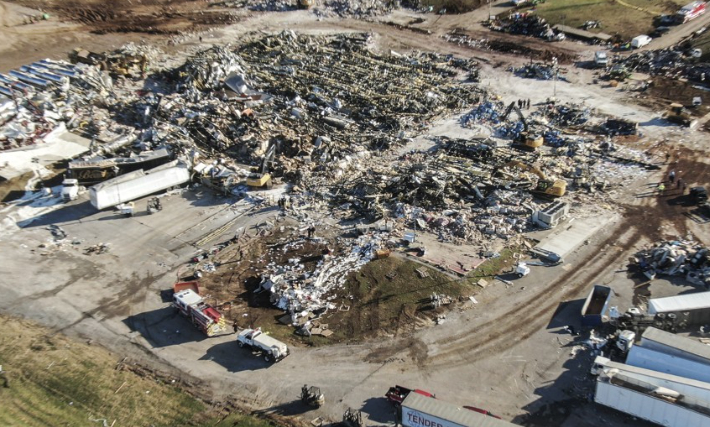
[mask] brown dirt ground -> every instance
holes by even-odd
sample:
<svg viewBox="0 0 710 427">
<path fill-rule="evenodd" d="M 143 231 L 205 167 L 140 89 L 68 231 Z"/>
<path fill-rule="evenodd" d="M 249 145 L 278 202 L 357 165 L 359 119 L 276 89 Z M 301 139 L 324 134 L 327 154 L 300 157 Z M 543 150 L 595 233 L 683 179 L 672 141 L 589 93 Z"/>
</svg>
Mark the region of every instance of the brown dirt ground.
<svg viewBox="0 0 710 427">
<path fill-rule="evenodd" d="M 323 229 L 318 235 L 326 234 L 328 241 L 308 241 L 295 230 L 284 227 L 284 231 L 278 231 L 262 239 L 253 239 L 233 244 L 214 255 L 209 261 L 217 266 L 217 272 L 204 275 L 200 282 L 201 293 L 225 315 L 230 323 L 238 327 L 261 327 L 278 337 L 293 343 L 320 345 L 344 342 L 357 342 L 381 335 L 406 336 L 419 327 L 429 324 L 438 316 L 459 305 L 459 299 L 474 294 L 476 290 L 465 279 L 457 280 L 424 265 L 395 256 L 371 261 L 360 270 L 350 274 L 343 288 L 335 291 L 338 297 L 331 302 L 339 308 L 326 312 L 318 322 L 327 324 L 333 333 L 331 337 L 314 336 L 309 339 L 294 335 L 294 328 L 278 321 L 285 313 L 272 305 L 268 292 L 254 293 L 261 281 L 261 273 L 267 265 L 273 263 L 285 266 L 291 258 L 299 258 L 309 272 L 313 270 L 327 247 L 336 255 L 344 249 L 337 244 L 335 229 Z M 430 297 L 433 292 L 451 297 L 451 303 L 435 309 L 431 306 Z M 283 250 L 286 243 L 300 240 L 301 244 L 295 249 Z M 183 280 L 192 275 L 184 269 Z M 425 270 L 428 277 L 419 276 Z"/>
</svg>

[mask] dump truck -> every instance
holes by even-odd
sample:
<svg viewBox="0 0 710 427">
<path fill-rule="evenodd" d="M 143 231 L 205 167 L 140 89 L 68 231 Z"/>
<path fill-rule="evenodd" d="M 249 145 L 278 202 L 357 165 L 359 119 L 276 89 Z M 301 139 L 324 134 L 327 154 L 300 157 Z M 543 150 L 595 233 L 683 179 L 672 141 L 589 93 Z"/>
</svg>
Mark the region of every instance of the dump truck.
<svg viewBox="0 0 710 427">
<path fill-rule="evenodd" d="M 173 305 L 178 311 L 182 315 L 190 319 L 195 327 L 203 332 L 210 337 L 226 331 L 226 322 L 224 316 L 212 306 L 206 303 L 200 295 L 192 289 L 188 288 L 174 294 L 173 299 Z"/>
<path fill-rule="evenodd" d="M 277 362 L 288 356 L 289 352 L 287 345 L 276 339 L 262 332 L 260 327 L 256 329 L 246 329 L 240 332 L 237 337 L 237 343 L 239 347 L 249 347 L 261 352 L 264 358 L 268 362 Z"/>
<path fill-rule="evenodd" d="M 608 303 L 611 297 L 611 288 L 603 285 L 594 285 L 587 298 L 586 299 L 581 311 L 581 320 L 582 326 L 594 327 L 602 324 L 607 308 Z"/>
</svg>

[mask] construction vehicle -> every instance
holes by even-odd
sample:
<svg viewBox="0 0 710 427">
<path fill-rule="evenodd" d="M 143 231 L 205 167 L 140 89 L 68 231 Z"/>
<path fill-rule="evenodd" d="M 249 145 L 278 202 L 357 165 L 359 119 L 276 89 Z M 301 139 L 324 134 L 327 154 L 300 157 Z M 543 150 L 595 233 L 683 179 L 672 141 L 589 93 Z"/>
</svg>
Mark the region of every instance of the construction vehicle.
<svg viewBox="0 0 710 427">
<path fill-rule="evenodd" d="M 70 62 L 74 64 L 79 63 L 90 65 L 98 65 L 105 64 L 106 56 L 102 54 L 89 51 L 85 49 L 79 48 L 74 48 L 68 55 Z"/>
<path fill-rule="evenodd" d="M 505 121 L 513 110 L 515 111 L 523 125 L 523 129 L 513 140 L 511 147 L 517 149 L 525 151 L 536 151 L 537 148 L 543 145 L 543 136 L 531 136 L 529 133 L 528 125 L 522 113 L 516 104 L 516 102 L 512 102 L 505 111 L 500 121 Z"/>
<path fill-rule="evenodd" d="M 255 329 L 246 329 L 240 332 L 237 337 L 237 343 L 239 347 L 244 347 L 246 346 L 261 352 L 267 362 L 276 362 L 286 357 L 290 353 L 287 345 L 277 340 L 262 332 L 260 328 Z"/>
<path fill-rule="evenodd" d="M 388 391 L 385 396 L 390 403 L 396 406 L 400 406 L 409 394 L 413 392 L 428 397 L 435 398 L 435 395 L 425 391 L 417 389 L 414 390 L 397 385 L 393 387 L 390 387 Z"/>
<path fill-rule="evenodd" d="M 687 109 L 683 105 L 676 103 L 672 103 L 667 111 L 663 114 L 663 118 L 670 122 L 684 126 L 689 127 L 693 124 L 693 120 L 691 115 Z"/>
<path fill-rule="evenodd" d="M 209 337 L 226 331 L 226 322 L 224 316 L 212 306 L 206 303 L 202 297 L 190 287 L 173 294 L 173 301 L 172 305 L 177 309 L 180 314 L 190 319 L 195 327 L 203 332 Z"/>
<path fill-rule="evenodd" d="M 708 201 L 708 196 L 706 187 L 701 186 L 697 186 L 691 188 L 689 192 L 689 198 L 691 202 L 697 205 L 700 205 Z"/>
<path fill-rule="evenodd" d="M 557 180 L 553 181 L 548 179 L 546 175 L 538 168 L 517 160 L 512 160 L 503 165 L 504 167 L 513 168 L 518 168 L 524 171 L 531 172 L 539 178 L 536 187 L 531 191 L 534 193 L 546 197 L 560 197 L 565 195 L 567 183 L 563 180 Z"/>
<path fill-rule="evenodd" d="M 131 55 L 118 51 L 108 54 L 92 52 L 81 48 L 76 48 L 67 55 L 69 59 L 73 64 L 80 63 L 91 65 L 98 65 L 101 70 L 107 71 L 115 76 L 132 76 L 136 77 L 143 74 L 147 71 L 148 60 L 147 56 L 143 54 Z"/>
<path fill-rule="evenodd" d="M 257 168 L 253 168 L 246 181 L 248 187 L 255 189 L 271 189 L 273 185 L 272 178 L 270 172 L 270 166 L 273 161 L 275 150 L 275 145 L 271 145 L 263 157 L 260 164 Z"/>
<path fill-rule="evenodd" d="M 69 201 L 76 200 L 78 197 L 79 188 L 79 184 L 77 179 L 64 179 L 62 183 L 62 187 L 61 194 L 63 201 L 67 202 Z"/>
<path fill-rule="evenodd" d="M 162 210 L 162 205 L 159 198 L 158 197 L 154 197 L 150 199 L 149 199 L 147 203 L 147 210 L 148 214 L 152 214 L 158 212 Z"/>
<path fill-rule="evenodd" d="M 318 408 L 324 405 L 325 401 L 324 395 L 321 392 L 320 388 L 313 386 L 309 387 L 306 385 L 304 385 L 301 390 L 301 400 L 304 404 Z"/>
<path fill-rule="evenodd" d="M 607 79 L 612 80 L 619 82 L 624 81 L 632 76 L 631 74 L 625 66 L 621 64 L 614 64 L 606 75 Z"/>
<path fill-rule="evenodd" d="M 363 424 L 361 411 L 354 411 L 350 408 L 348 408 L 343 415 L 343 425 L 347 427 L 363 427 Z"/>
</svg>

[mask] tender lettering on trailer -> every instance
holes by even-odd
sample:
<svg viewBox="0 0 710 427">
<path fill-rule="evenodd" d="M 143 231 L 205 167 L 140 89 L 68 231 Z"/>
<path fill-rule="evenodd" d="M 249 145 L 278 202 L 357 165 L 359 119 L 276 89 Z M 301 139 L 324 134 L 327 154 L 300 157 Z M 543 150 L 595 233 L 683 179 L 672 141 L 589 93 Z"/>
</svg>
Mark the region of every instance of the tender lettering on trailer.
<svg viewBox="0 0 710 427">
<path fill-rule="evenodd" d="M 459 424 L 444 420 L 406 407 L 402 407 L 402 424 L 407 427 L 462 427 Z"/>
</svg>

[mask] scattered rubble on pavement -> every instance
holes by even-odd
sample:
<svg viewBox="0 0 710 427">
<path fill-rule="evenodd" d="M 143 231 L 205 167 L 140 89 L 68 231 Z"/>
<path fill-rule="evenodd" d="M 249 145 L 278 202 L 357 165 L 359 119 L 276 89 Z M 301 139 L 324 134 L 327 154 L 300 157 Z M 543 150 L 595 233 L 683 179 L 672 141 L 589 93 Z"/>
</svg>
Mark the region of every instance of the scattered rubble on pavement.
<svg viewBox="0 0 710 427">
<path fill-rule="evenodd" d="M 69 164 L 72 174 L 88 170 L 96 183 L 124 173 L 135 167 L 152 167 L 176 157 L 190 166 L 198 183 L 229 197 L 244 199 L 234 209 L 247 209 L 278 204 L 280 215 L 300 223 L 297 234 L 328 221 L 340 224 L 342 236 L 321 240 L 312 236 L 294 238 L 268 249 L 263 270 L 254 273 L 262 279 L 255 293 L 268 294 L 270 302 L 290 315 L 289 323 L 311 330 L 313 314 L 339 308 L 333 304 L 346 277 L 373 259 L 414 242 L 412 231 L 431 233 L 441 243 L 470 246 L 476 253 L 492 253 L 508 245 L 520 245 L 519 235 L 541 227 L 530 217 L 550 204 L 549 198 L 562 196 L 574 202 L 570 215 L 593 215 L 596 211 L 575 208 L 585 202 L 606 200 L 627 176 L 639 173 L 638 162 L 617 162 L 640 154 L 614 143 L 613 135 L 628 133 L 635 125 L 602 116 L 583 105 L 544 103 L 523 109 L 517 120 L 505 113 L 506 105 L 474 82 L 479 71 L 477 61 L 430 53 L 378 55 L 369 49 L 369 34 L 314 36 L 287 32 L 252 38 L 239 47 L 217 46 L 195 53 L 176 69 L 164 66 L 146 78 L 143 61 L 136 72 L 100 71 L 100 65 L 49 63 L 69 74 L 62 100 L 48 99 L 48 110 L 64 107 L 68 113 L 53 120 L 93 140 L 89 154 Z M 434 121 L 461 113 L 460 126 L 490 128 L 491 138 L 466 140 L 430 135 L 431 150 L 406 150 L 408 144 L 425 133 Z M 272 192 L 254 192 L 244 184 L 251 166 L 261 164 L 280 188 Z M 507 145 L 521 137 L 525 131 L 542 136 L 545 145 L 527 153 Z M 146 58 L 149 63 L 161 63 L 163 54 L 130 44 L 117 51 L 129 58 Z M 316 245 L 323 252 L 279 261 L 276 253 Z M 202 275 L 218 273 L 221 264 L 207 257 L 197 260 Z M 448 266 L 449 273 L 466 276 L 475 266 Z M 559 181 L 571 193 L 548 194 L 545 189 Z M 86 247 L 86 255 L 106 253 L 109 244 Z M 48 123 L 33 106 L 26 109 L 34 122 Z M 17 104 L 30 107 L 33 94 L 26 93 Z M 422 256 L 427 248 L 413 245 Z M 437 295 L 436 305 L 446 297 Z"/>
</svg>

